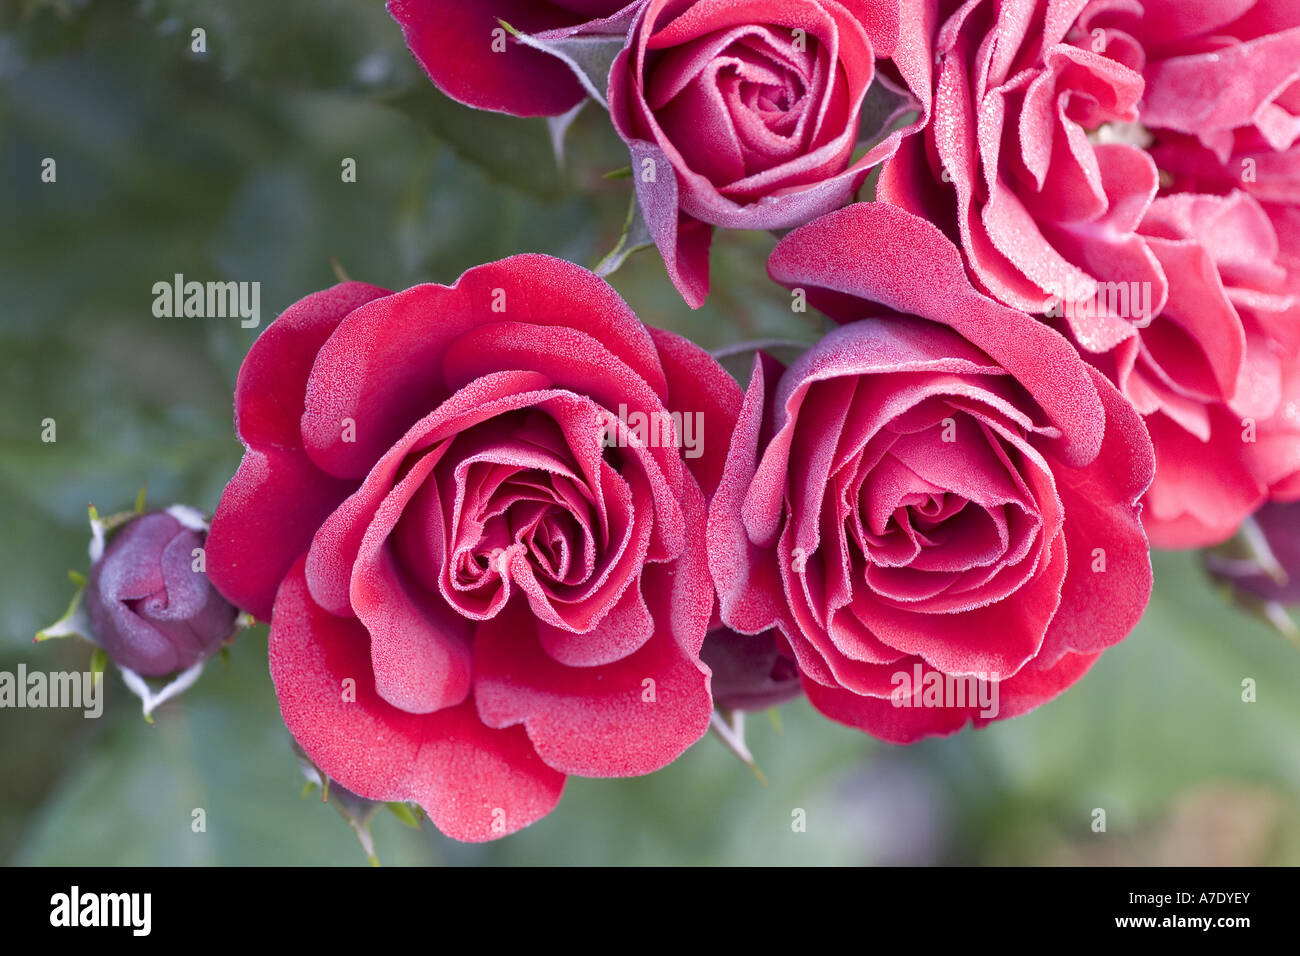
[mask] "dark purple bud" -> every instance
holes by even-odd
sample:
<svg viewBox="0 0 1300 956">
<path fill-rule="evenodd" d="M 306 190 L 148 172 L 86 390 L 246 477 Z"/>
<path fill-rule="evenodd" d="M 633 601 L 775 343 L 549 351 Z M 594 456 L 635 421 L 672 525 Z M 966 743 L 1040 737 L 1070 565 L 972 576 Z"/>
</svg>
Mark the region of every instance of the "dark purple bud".
<svg viewBox="0 0 1300 956">
<path fill-rule="evenodd" d="M 144 676 L 157 677 L 185 669 L 214 653 L 233 634 L 238 611 L 215 590 L 204 572 L 202 555 L 205 533 L 167 511 L 155 511 L 132 520 L 111 536 L 101 557 L 91 566 L 85 600 L 96 640 L 115 664 Z M 183 509 L 171 509 L 187 517 Z"/>
<path fill-rule="evenodd" d="M 712 689 L 715 707 L 720 710 L 758 711 L 786 702 L 800 693 L 800 680 L 796 665 L 777 631 L 771 630 L 752 636 L 740 634 L 725 627 L 719 627 L 707 634 L 700 656 L 712 671 Z"/>
<path fill-rule="evenodd" d="M 1254 542 L 1255 556 L 1239 557 L 1207 551 L 1205 558 L 1207 568 L 1213 576 L 1265 601 L 1273 601 L 1287 604 L 1300 602 L 1300 502 L 1274 502 L 1263 505 L 1253 516 L 1254 527 L 1250 532 L 1263 540 Z M 1268 559 L 1261 560 L 1261 553 Z"/>
</svg>

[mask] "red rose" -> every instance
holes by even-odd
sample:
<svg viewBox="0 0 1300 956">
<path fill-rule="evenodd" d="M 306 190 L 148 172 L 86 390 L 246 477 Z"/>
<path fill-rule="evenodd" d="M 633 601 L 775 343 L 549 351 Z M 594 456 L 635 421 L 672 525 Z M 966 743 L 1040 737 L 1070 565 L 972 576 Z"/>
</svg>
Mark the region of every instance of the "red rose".
<svg viewBox="0 0 1300 956">
<path fill-rule="evenodd" d="M 708 250 L 712 226 L 736 229 L 786 229 L 850 202 L 872 168 L 895 150 L 905 131 L 895 129 L 854 162 L 863 103 L 874 82 L 893 90 L 917 89 L 929 82 L 920 21 L 899 17 L 898 4 L 874 0 L 648 0 L 639 12 L 626 46 L 613 62 L 608 89 L 612 121 L 630 147 L 641 209 L 674 283 L 692 308 L 701 305 L 708 291 Z"/>
<path fill-rule="evenodd" d="M 370 799 L 418 801 L 441 831 L 462 840 L 485 840 L 522 828 L 554 807 L 567 774 L 614 776 L 645 774 L 670 762 L 705 732 L 710 719 L 709 673 L 698 657 L 714 602 L 703 550 L 706 500 L 720 474 L 740 389 L 708 355 L 671 333 L 644 327 L 610 287 L 583 268 L 531 254 L 472 269 L 453 286 L 423 285 L 396 294 L 347 282 L 294 304 L 258 339 L 241 369 L 236 395 L 236 425 L 248 452 L 219 505 L 207 547 L 211 578 L 229 599 L 271 621 L 270 667 L 286 724 L 317 766 L 350 790 Z"/>
<path fill-rule="evenodd" d="M 809 701 L 829 717 L 898 743 L 1020 714 L 1051 698 L 1080 677 L 1102 651 L 1127 635 L 1147 603 L 1152 582 L 1148 550 L 1135 505 L 1152 477 L 1152 451 L 1140 418 L 1105 377 L 1082 361 L 1064 338 L 1033 318 L 990 301 L 969 286 L 958 250 L 930 224 L 885 204 L 861 204 L 828 215 L 784 237 L 769 260 L 769 273 L 839 320 L 849 321 L 783 371 L 771 360 L 756 363 L 709 520 L 710 562 L 724 624 L 746 634 L 778 626 L 795 654 Z"/>
<path fill-rule="evenodd" d="M 567 65 L 555 56 L 523 45 L 504 31 L 501 21 L 525 33 L 580 28 L 636 5 L 625 0 L 413 0 L 388 0 L 387 10 L 401 26 L 409 49 L 437 87 L 450 97 L 469 106 L 521 116 L 549 116 L 563 114 L 583 100 L 587 95 Z"/>
</svg>

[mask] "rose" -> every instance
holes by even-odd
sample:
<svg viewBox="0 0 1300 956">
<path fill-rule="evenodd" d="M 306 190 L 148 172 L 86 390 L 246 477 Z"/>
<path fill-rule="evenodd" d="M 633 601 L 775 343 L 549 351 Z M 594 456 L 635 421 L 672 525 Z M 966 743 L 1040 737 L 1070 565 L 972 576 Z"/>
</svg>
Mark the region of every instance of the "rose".
<svg viewBox="0 0 1300 956">
<path fill-rule="evenodd" d="M 1115 359 L 1128 395 L 1147 413 L 1159 464 L 1144 518 L 1156 545 L 1199 546 L 1224 540 L 1265 497 L 1296 498 L 1300 492 L 1300 280 L 1300 119 L 1300 7 L 1271 0 L 1244 0 L 1215 4 L 1146 0 L 1144 17 L 1135 27 L 1147 54 L 1141 122 L 1154 139 L 1151 151 L 1172 194 L 1155 202 L 1139 228 L 1168 277 L 1171 301 L 1162 315 Z"/>
<path fill-rule="evenodd" d="M 204 526 L 192 509 L 179 507 L 140 515 L 118 529 L 103 547 L 98 537 L 92 548 L 104 547 L 101 554 L 93 560 L 86 587 L 85 604 L 95 640 L 114 663 L 143 676 L 161 676 L 186 669 L 210 656 L 234 634 L 237 610 L 218 593 L 196 562 L 195 550 L 204 546 Z"/>
<path fill-rule="evenodd" d="M 1184 315 L 1172 316 L 1182 327 L 1212 330 L 1188 341 L 1199 362 L 1162 362 L 1160 373 L 1179 393 L 1171 403 L 1159 402 L 1161 422 L 1151 424 L 1158 457 L 1179 462 L 1173 468 L 1159 467 L 1147 518 L 1156 543 L 1200 545 L 1223 541 L 1264 497 L 1295 501 L 1300 493 L 1300 6 L 1274 0 L 1241 0 L 1220 4 L 1170 4 L 1169 0 L 1147 0 L 1143 38 L 1147 53 L 1142 121 L 1155 139 L 1151 149 L 1172 194 L 1211 193 L 1204 197 L 1177 196 L 1158 200 L 1142 229 L 1196 250 L 1177 257 L 1193 267 L 1188 283 L 1199 296 L 1181 295 Z M 1200 391 L 1186 382 L 1200 368 L 1224 369 L 1224 352 L 1244 355 L 1235 392 L 1189 402 Z M 1226 333 L 1245 338 L 1245 347 L 1223 348 Z M 1195 285 L 1198 274 L 1211 276 L 1208 290 Z M 1152 403 L 1151 388 L 1131 396 Z M 1172 286 L 1183 281 L 1167 266 Z M 1161 513 L 1169 519 L 1162 528 L 1154 523 Z M 1147 242 L 1164 258 L 1155 238 Z"/>
<path fill-rule="evenodd" d="M 611 288 L 580 266 L 528 254 L 472 269 L 453 286 L 423 285 L 395 294 L 353 281 L 308 297 L 287 310 L 259 337 L 240 370 L 235 417 L 247 454 L 217 509 L 208 549 L 208 569 L 223 594 L 270 621 L 270 666 L 285 723 L 318 768 L 369 800 L 417 800 L 442 832 L 462 840 L 492 839 L 526 825 L 554 807 L 566 776 L 641 775 L 667 764 L 704 733 L 710 720 L 709 673 L 698 657 L 714 602 L 703 550 L 706 499 L 719 478 L 740 389 L 710 357 L 678 336 L 643 326 Z M 693 457 L 684 456 L 676 423 L 695 414 Z"/>
<path fill-rule="evenodd" d="M 1158 198 L 1157 158 L 1171 189 L 1207 184 L 1205 156 L 1187 150 L 1190 129 L 1223 157 L 1238 147 L 1249 153 L 1265 138 L 1284 148 L 1287 110 L 1294 106 L 1296 14 L 1266 0 L 1236 0 L 1227 4 L 1038 0 L 1030 5 L 943 2 L 925 7 L 936 15 L 936 118 L 923 143 L 908 140 L 881 173 L 878 197 L 925 216 L 960 238 L 970 271 L 980 288 L 1011 307 L 1055 315 L 1089 361 L 1103 369 L 1146 417 L 1156 449 L 1157 475 L 1142 516 L 1154 545 L 1186 548 L 1224 540 L 1269 493 L 1300 494 L 1300 427 L 1286 416 L 1281 392 L 1296 375 L 1294 297 L 1300 286 L 1298 221 L 1233 193 L 1234 180 L 1247 180 L 1240 163 L 1213 185 L 1223 198 Z M 1261 162 L 1260 199 L 1277 200 L 1284 179 L 1276 162 Z"/>
<path fill-rule="evenodd" d="M 1272 227 L 1257 226 L 1236 256 L 1237 261 L 1252 262 L 1255 275 L 1273 275 L 1270 295 L 1250 295 L 1248 289 L 1233 288 L 1242 282 L 1240 269 L 1219 276 L 1223 290 L 1208 297 L 1212 303 L 1234 292 L 1233 307 L 1240 310 L 1254 355 L 1263 360 L 1262 366 L 1245 366 L 1241 384 L 1242 395 L 1261 392 L 1280 396 L 1272 413 L 1246 423 L 1239 416 L 1225 432 L 1231 439 L 1191 459 L 1191 464 L 1213 462 L 1215 456 L 1235 463 L 1234 470 L 1248 472 L 1246 495 L 1241 494 L 1242 481 L 1204 484 L 1201 499 L 1237 501 L 1238 513 L 1265 493 L 1276 500 L 1291 501 L 1300 498 L 1300 358 L 1295 337 L 1300 331 L 1294 306 L 1300 303 L 1300 141 L 1284 152 L 1275 152 L 1256 132 L 1250 130 L 1237 133 L 1232 153 L 1223 161 L 1188 135 L 1160 132 L 1152 152 L 1163 171 L 1170 173 L 1171 191 L 1223 195 L 1222 209 L 1242 208 L 1254 220 L 1262 210 Z M 1192 536 L 1193 543 L 1209 543 L 1229 533 L 1235 520 L 1230 516 L 1205 533 Z M 1215 203 L 1207 198 L 1194 200 L 1194 205 L 1214 213 Z M 1216 233 L 1215 223 L 1188 223 L 1201 232 Z M 1242 200 L 1242 191 L 1254 202 Z M 1212 241 L 1208 249 L 1222 248 Z"/>
<path fill-rule="evenodd" d="M 587 96 L 579 82 L 560 59 L 521 44 L 501 26 L 501 20 L 524 32 L 576 30 L 636 5 L 613 0 L 399 0 L 388 0 L 387 10 L 400 25 L 410 51 L 437 87 L 450 97 L 469 106 L 521 116 L 550 116 L 564 114 Z"/>
<path fill-rule="evenodd" d="M 872 0 L 648 0 L 636 16 L 627 44 L 614 60 L 607 85 L 611 119 L 631 150 L 633 175 L 649 232 L 660 249 L 672 280 L 692 308 L 707 296 L 710 226 L 738 229 L 786 229 L 850 202 L 872 167 L 894 151 L 905 131 L 895 129 L 854 162 L 864 100 L 882 84 L 887 91 L 923 86 L 926 54 L 919 21 L 909 17 L 900 24 L 897 4 Z M 897 110 L 877 124 L 882 132 L 911 103 L 896 99 Z M 909 129 L 925 121 L 921 112 Z"/>
<path fill-rule="evenodd" d="M 1226 540 L 1269 495 L 1296 496 L 1300 490 L 1300 274 L 1284 265 L 1273 225 L 1261 205 L 1242 191 L 1221 196 L 1181 193 L 1156 199 L 1144 217 L 1139 230 L 1169 281 L 1167 304 L 1150 325 L 1106 354 L 1092 357 L 1144 416 L 1156 450 L 1157 470 L 1142 517 L 1153 545 L 1173 548 L 1202 546 Z"/>
<path fill-rule="evenodd" d="M 882 170 L 876 196 L 935 222 L 959 240 L 977 287 L 1002 303 L 1033 314 L 1061 308 L 1083 347 L 1102 352 L 1130 335 L 1164 305 L 1165 289 L 1162 273 L 1134 229 L 1158 187 L 1156 166 L 1140 147 L 1141 132 L 1134 129 L 1142 87 L 1143 50 L 1131 33 L 1142 10 L 1137 0 L 1032 0 L 1019 4 L 946 0 L 915 0 L 939 26 L 935 37 L 934 120 L 922 138 L 910 138 Z M 1147 283 L 1142 308 L 1116 308 L 1108 296 L 1097 296 L 1099 282 Z"/>
<path fill-rule="evenodd" d="M 785 236 L 769 259 L 769 274 L 839 320 L 850 320 L 783 371 L 771 360 L 756 362 L 709 519 L 709 552 L 723 623 L 744 634 L 778 627 L 795 654 L 810 703 L 832 718 L 897 743 L 1023 713 L 1055 695 L 1080 677 L 1104 649 L 1125 637 L 1144 609 L 1152 586 L 1149 556 L 1135 504 L 1152 477 L 1152 451 L 1140 418 L 1113 386 L 1046 325 L 977 294 L 965 276 L 959 252 L 934 226 L 886 204 L 859 204 L 826 216 Z M 934 691 L 974 679 L 959 692 L 991 698 L 992 708 Z"/>
<path fill-rule="evenodd" d="M 1300 7 L 1289 0 L 1144 0 L 1144 17 L 1135 27 L 1146 51 L 1142 123 L 1151 130 L 1193 137 L 1222 162 L 1237 152 L 1286 152 L 1300 137 Z M 1240 183 L 1242 169 L 1239 164 L 1234 171 Z"/>
</svg>

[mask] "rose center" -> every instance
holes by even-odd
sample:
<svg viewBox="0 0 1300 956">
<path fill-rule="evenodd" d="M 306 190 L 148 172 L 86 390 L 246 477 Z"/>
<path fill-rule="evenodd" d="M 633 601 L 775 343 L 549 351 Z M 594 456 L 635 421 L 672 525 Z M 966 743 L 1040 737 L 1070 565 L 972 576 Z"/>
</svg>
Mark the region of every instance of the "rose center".
<svg viewBox="0 0 1300 956">
<path fill-rule="evenodd" d="M 461 516 L 466 539 L 478 529 L 474 544 L 459 548 L 454 567 L 454 584 L 470 590 L 505 576 L 515 576 L 512 567 L 515 561 L 526 561 L 534 577 L 557 584 L 575 584 L 582 578 L 593 544 L 586 525 L 575 512 L 575 502 L 583 500 L 567 478 L 535 469 L 520 472 L 500 485 L 477 514 Z"/>
<path fill-rule="evenodd" d="M 845 499 L 850 506 L 846 531 L 854 577 L 880 598 L 903 606 L 939 609 L 949 605 L 996 600 L 1013 590 L 1035 562 L 1041 524 L 1032 491 L 1017 475 L 1017 455 L 985 424 L 948 406 L 917 410 L 879 433 L 868 450 L 872 466 L 847 480 Z"/>
</svg>

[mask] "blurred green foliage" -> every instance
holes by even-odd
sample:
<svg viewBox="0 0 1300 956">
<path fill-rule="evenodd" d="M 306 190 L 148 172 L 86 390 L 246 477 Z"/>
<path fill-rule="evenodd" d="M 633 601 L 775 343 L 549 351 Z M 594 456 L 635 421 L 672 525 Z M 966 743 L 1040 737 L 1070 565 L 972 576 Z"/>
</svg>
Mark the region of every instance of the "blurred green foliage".
<svg viewBox="0 0 1300 956">
<path fill-rule="evenodd" d="M 183 501 L 211 510 L 241 454 L 231 428 L 231 386 L 254 334 L 233 320 L 153 318 L 151 285 L 172 276 L 262 282 L 263 325 L 300 296 L 334 282 L 331 258 L 353 277 L 397 289 L 422 281 L 450 282 L 470 265 L 536 250 L 592 265 L 618 241 L 631 185 L 602 175 L 628 162 L 598 109 L 589 105 L 570 132 L 565 169 L 555 167 L 545 122 L 473 113 L 443 98 L 423 80 L 378 0 L 19 2 L 0 5 L 0 670 L 85 668 L 90 648 L 72 641 L 32 646 L 32 634 L 61 614 L 71 592 L 65 571 L 86 566 L 86 504 L 124 508 L 146 482 L 153 505 Z M 614 781 L 571 779 L 559 810 L 521 834 L 488 846 L 464 846 L 378 813 L 374 840 L 383 863 L 589 863 L 1300 862 L 1300 658 L 1280 637 L 1225 604 L 1188 555 L 1156 555 L 1157 593 L 1140 628 L 1068 694 L 1030 715 L 977 732 L 896 749 L 819 718 L 804 702 L 783 707 L 781 733 L 762 714 L 749 717 L 751 744 L 770 784 L 765 788 L 713 738 L 653 777 Z M 214 659 L 199 685 L 148 723 L 114 674 L 103 719 L 62 711 L 0 711 L 0 860 L 32 864 L 361 864 L 366 860 L 349 828 L 303 786 L 266 672 L 264 627 L 244 633 L 225 665 Z M 709 304 L 694 314 L 677 298 L 654 251 L 636 253 L 611 281 L 646 321 L 682 332 L 709 348 L 748 337 L 816 338 L 820 320 L 790 312 L 788 295 L 764 277 L 769 235 L 719 234 Z M 1242 703 L 1242 679 L 1258 681 L 1258 702 Z M 57 182 L 40 182 L 43 158 L 57 160 Z M 206 30 L 207 53 L 191 52 L 191 29 Z M 356 159 L 357 183 L 341 182 L 341 161 Z M 1107 833 L 1091 831 L 1094 807 L 1107 810 Z M 39 440 L 44 418 L 57 421 L 57 442 Z M 190 830 L 195 807 L 206 809 L 206 833 Z M 794 809 L 806 810 L 807 832 L 792 831 Z"/>
</svg>

